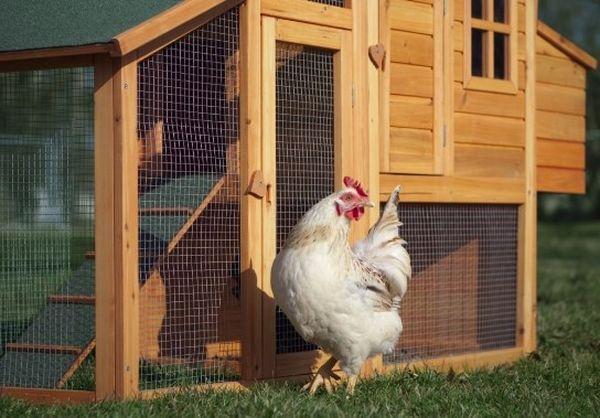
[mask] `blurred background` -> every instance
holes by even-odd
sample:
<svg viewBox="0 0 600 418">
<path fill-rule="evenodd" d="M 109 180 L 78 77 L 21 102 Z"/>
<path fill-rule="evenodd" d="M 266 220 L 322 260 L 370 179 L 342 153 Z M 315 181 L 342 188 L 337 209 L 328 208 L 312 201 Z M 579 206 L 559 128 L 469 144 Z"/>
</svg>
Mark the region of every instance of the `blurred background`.
<svg viewBox="0 0 600 418">
<path fill-rule="evenodd" d="M 600 220 L 600 69 L 594 72 L 588 71 L 587 76 L 586 163 L 586 195 L 580 195 L 539 194 L 538 204 L 539 221 Z M 565 36 L 576 43 L 597 59 L 600 58 L 600 0 L 539 0 L 539 18 Z"/>
</svg>

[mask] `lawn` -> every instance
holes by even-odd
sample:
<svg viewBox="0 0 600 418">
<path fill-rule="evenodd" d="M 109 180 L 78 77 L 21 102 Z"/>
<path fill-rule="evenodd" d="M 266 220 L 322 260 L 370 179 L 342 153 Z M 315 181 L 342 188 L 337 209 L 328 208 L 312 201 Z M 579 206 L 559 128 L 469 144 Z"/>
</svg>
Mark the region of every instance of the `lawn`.
<svg viewBox="0 0 600 418">
<path fill-rule="evenodd" d="M 0 416 L 129 416 L 133 417 L 168 416 L 300 416 L 323 417 L 350 416 L 435 416 L 439 415 L 462 416 L 597 416 L 600 409 L 600 222 L 556 225 L 539 225 L 539 278 L 538 282 L 539 334 L 539 352 L 513 365 L 500 367 L 492 371 L 479 371 L 457 374 L 441 374 L 431 371 L 382 376 L 360 384 L 354 397 L 347 399 L 342 390 L 331 396 L 321 393 L 314 397 L 298 393 L 299 386 L 294 384 L 261 384 L 242 394 L 216 392 L 201 394 L 188 393 L 144 402 L 140 401 L 64 407 L 38 407 L 7 399 L 0 399 Z"/>
</svg>

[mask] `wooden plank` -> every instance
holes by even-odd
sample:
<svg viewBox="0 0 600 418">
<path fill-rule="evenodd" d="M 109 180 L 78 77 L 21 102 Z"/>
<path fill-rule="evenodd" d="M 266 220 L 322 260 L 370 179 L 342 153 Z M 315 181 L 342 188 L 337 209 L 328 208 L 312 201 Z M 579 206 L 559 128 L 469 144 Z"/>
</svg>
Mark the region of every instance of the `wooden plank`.
<svg viewBox="0 0 600 418">
<path fill-rule="evenodd" d="M 96 346 L 96 340 L 92 339 L 77 355 L 77 356 L 67 369 L 56 385 L 57 388 L 63 388 L 67 381 L 72 377 L 88 356 L 89 356 Z M 97 368 L 97 362 L 96 365 Z"/>
<path fill-rule="evenodd" d="M 142 56 L 159 49 L 190 32 L 204 23 L 240 3 L 242 0 L 199 0 L 182 2 L 118 35 L 113 39 L 116 49 L 113 54 L 117 56 L 124 56 L 143 47 L 146 48 L 137 55 Z"/>
<path fill-rule="evenodd" d="M 535 79 L 536 71 L 535 44 L 537 13 L 537 2 L 526 2 L 526 54 L 527 66 L 525 98 L 525 185 L 524 189 L 526 198 L 520 211 L 523 218 L 518 221 L 523 230 L 519 232 L 522 249 L 522 262 L 519 266 L 522 270 L 517 277 L 522 281 L 517 283 L 517 294 L 522 305 L 516 312 L 521 316 L 517 318 L 517 341 L 521 342 L 524 354 L 535 351 L 537 344 L 536 329 L 537 317 L 537 205 L 536 176 L 538 172 L 536 168 L 536 96 Z M 519 331 L 521 323 L 523 331 L 521 338 Z"/>
<path fill-rule="evenodd" d="M 450 142 L 443 138 L 446 134 L 446 138 L 452 134 L 451 105 L 448 93 L 448 88 L 451 81 L 446 77 L 451 77 L 452 68 L 449 61 L 452 57 L 452 45 L 445 47 L 445 44 L 450 38 L 449 26 L 452 19 L 451 14 L 452 10 L 445 11 L 443 1 L 434 1 L 434 51 L 433 86 L 433 138 L 434 174 L 442 174 L 445 168 L 447 174 L 452 171 L 451 160 L 451 149 L 445 146 Z"/>
<path fill-rule="evenodd" d="M 241 198 L 240 218 L 241 238 L 241 297 L 242 327 L 242 379 L 252 380 L 262 376 L 262 274 L 262 201 L 244 192 Z M 260 0 L 248 0 L 241 6 L 240 17 L 240 176 L 241 187 L 249 183 L 253 172 L 261 169 L 261 61 Z"/>
<path fill-rule="evenodd" d="M 518 47 L 517 52 L 518 50 L 517 56 L 519 61 L 521 61 L 525 62 L 526 60 L 526 35 L 523 33 L 519 32 L 518 35 L 518 39 L 517 43 Z"/>
<path fill-rule="evenodd" d="M 498 177 L 521 178 L 524 176 L 524 150 L 520 148 L 488 146 L 484 145 L 458 144 L 455 147 L 455 172 L 457 176 L 472 177 Z"/>
<path fill-rule="evenodd" d="M 296 21 L 343 29 L 352 29 L 353 21 L 351 9 L 337 7 L 306 1 L 300 2 L 296 0 L 261 0 L 261 13 L 264 15 Z"/>
<path fill-rule="evenodd" d="M 380 171 L 389 171 L 390 116 L 390 74 L 392 48 L 391 43 L 391 34 L 389 14 L 389 6 L 390 4 L 388 0 L 378 0 L 379 10 L 379 39 L 386 51 L 391 51 L 385 55 L 385 62 L 379 77 L 379 86 L 380 128 L 379 165 Z"/>
<path fill-rule="evenodd" d="M 465 9 L 464 5 L 464 1 L 456 0 L 453 2 L 454 8 L 454 20 L 462 22 L 464 18 L 464 9 Z"/>
<path fill-rule="evenodd" d="M 525 200 L 524 185 L 524 180 L 517 178 L 495 178 L 444 176 L 407 175 L 383 173 L 380 177 L 380 191 L 382 200 L 387 200 L 394 187 L 398 185 L 402 186 L 401 200 L 407 202 L 465 203 L 496 203 L 519 204 Z"/>
<path fill-rule="evenodd" d="M 574 194 L 585 194 L 586 190 L 585 179 L 585 171 L 583 170 L 561 168 L 549 167 L 537 167 L 537 190 L 543 192 L 565 193 Z"/>
<path fill-rule="evenodd" d="M 433 130 L 433 105 L 431 99 L 419 98 L 414 98 L 403 96 L 392 95 L 390 101 L 390 126 L 399 127 L 427 129 Z"/>
<path fill-rule="evenodd" d="M 92 59 L 93 55 L 98 54 L 109 53 L 114 50 L 114 45 L 111 43 L 98 43 L 89 45 L 52 48 L 48 48 L 29 50 L 18 51 L 0 52 L 0 62 L 28 60 L 44 60 L 58 58 L 82 56 L 87 56 L 88 61 Z"/>
<path fill-rule="evenodd" d="M 244 382 L 237 381 L 233 382 L 224 382 L 194 385 L 183 387 L 179 386 L 147 390 L 140 391 L 140 399 L 149 400 L 160 398 L 160 397 L 171 396 L 181 393 L 186 393 L 190 392 L 203 393 L 215 391 L 220 392 L 244 392 L 248 390 L 250 384 Z"/>
<path fill-rule="evenodd" d="M 80 404 L 91 403 L 96 400 L 95 395 L 93 391 L 65 390 L 30 388 L 6 387 L 0 387 L 0 397 L 9 397 L 26 401 L 35 404 L 49 405 L 54 404 Z"/>
<path fill-rule="evenodd" d="M 392 63 L 390 75 L 391 79 L 390 90 L 392 94 L 433 98 L 433 81 L 434 83 L 433 71 L 431 67 L 404 64 Z"/>
<path fill-rule="evenodd" d="M 142 216 L 146 215 L 147 216 L 180 216 L 187 217 L 191 216 L 194 212 L 194 208 L 184 207 L 157 207 L 153 208 L 140 208 L 138 213 Z"/>
<path fill-rule="evenodd" d="M 61 354 L 78 355 L 82 351 L 82 347 L 70 345 L 41 344 L 31 343 L 19 343 L 15 342 L 13 343 L 6 343 L 4 348 L 6 351 L 19 352 L 46 353 L 44 354 Z"/>
<path fill-rule="evenodd" d="M 538 138 L 572 141 L 581 142 L 585 141 L 585 117 L 553 112 L 538 110 L 536 113 L 536 133 Z"/>
<path fill-rule="evenodd" d="M 464 28 L 463 23 L 456 22 L 452 31 L 453 39 L 453 50 L 463 52 L 465 48 L 465 32 Z"/>
<path fill-rule="evenodd" d="M 390 30 L 390 39 L 391 45 L 389 49 L 392 62 L 433 67 L 433 36 L 396 30 Z"/>
<path fill-rule="evenodd" d="M 521 32 L 525 33 L 526 19 L 526 5 L 522 3 L 518 3 L 517 6 L 517 13 L 518 31 Z"/>
<path fill-rule="evenodd" d="M 433 8 L 431 5 L 402 0 L 395 0 L 390 3 L 389 11 L 390 27 L 393 29 L 432 35 L 434 30 L 433 23 Z"/>
<path fill-rule="evenodd" d="M 432 174 L 434 171 L 434 164 L 433 133 L 429 130 L 401 128 L 390 128 L 390 172 L 397 173 L 424 174 Z"/>
<path fill-rule="evenodd" d="M 591 70 L 595 70 L 597 66 L 597 60 L 592 56 L 572 42 L 558 33 L 546 24 L 538 20 L 537 25 L 537 34 L 538 34 L 566 54 L 572 59 Z"/>
<path fill-rule="evenodd" d="M 93 66 L 94 64 L 94 55 L 79 55 L 77 56 L 55 57 L 31 59 L 27 59 L 12 61 L 0 61 L 0 72 L 25 71 L 62 68 L 82 67 Z"/>
<path fill-rule="evenodd" d="M 393 370 L 409 370 L 413 371 L 430 370 L 432 369 L 445 372 L 452 370 L 456 372 L 477 370 L 478 369 L 490 369 L 501 364 L 511 363 L 516 361 L 524 355 L 519 347 L 499 350 L 485 351 L 477 353 L 470 353 L 462 355 L 451 356 L 408 362 L 390 364 L 386 366 L 386 371 L 389 372 Z"/>
<path fill-rule="evenodd" d="M 524 121 L 520 119 L 509 118 L 456 112 L 454 117 L 455 127 L 455 142 L 459 143 L 478 144 L 498 145 L 518 147 L 524 147 L 525 125 Z"/>
<path fill-rule="evenodd" d="M 455 51 L 453 55 L 453 64 L 454 68 L 453 75 L 453 81 L 460 82 L 461 86 L 461 90 L 462 88 L 462 83 L 464 75 L 463 72 L 464 72 L 463 67 L 464 63 L 463 60 L 464 60 L 462 52 Z"/>
<path fill-rule="evenodd" d="M 277 39 L 284 39 L 288 42 L 304 45 L 333 49 L 340 49 L 341 43 L 341 36 L 338 30 L 316 25 L 280 19 L 276 19 L 276 35 Z"/>
<path fill-rule="evenodd" d="M 524 92 L 526 87 L 526 67 L 525 62 L 521 61 L 519 61 L 517 69 L 518 73 L 517 78 L 518 76 L 517 86 L 518 84 L 518 89 Z"/>
<path fill-rule="evenodd" d="M 57 294 L 55 295 L 51 295 L 47 298 L 49 303 L 61 303 L 74 304 L 95 305 L 95 296 L 75 295 L 67 295 Z"/>
<path fill-rule="evenodd" d="M 95 267 L 95 296 L 96 300 L 95 315 L 96 339 L 97 344 L 95 354 L 96 367 L 95 372 L 96 399 L 101 400 L 114 397 L 116 389 L 116 364 L 115 305 L 116 301 L 115 286 L 117 279 L 115 268 L 115 172 L 115 142 L 113 96 L 114 89 L 113 80 L 114 69 L 112 60 L 106 55 L 97 55 L 95 60 L 94 121 L 94 181 L 95 227 L 94 238 L 96 251 L 94 251 Z"/>
<path fill-rule="evenodd" d="M 586 71 L 584 67 L 572 61 L 544 55 L 536 55 L 536 68 L 537 66 L 536 77 L 537 81 L 564 86 L 576 87 L 584 90 L 586 86 Z"/>
<path fill-rule="evenodd" d="M 137 63 L 130 58 L 117 59 L 115 65 L 117 69 L 114 80 L 114 97 L 115 159 L 114 163 L 115 189 L 115 235 L 114 257 L 116 282 L 115 287 L 116 337 L 116 397 L 120 399 L 130 398 L 138 395 L 139 363 L 139 320 L 138 297 L 139 290 L 138 275 L 138 202 L 137 190 L 138 158 L 137 131 Z"/>
<path fill-rule="evenodd" d="M 541 55 L 545 55 L 565 59 L 570 59 L 566 54 L 542 37 L 539 34 L 536 38 L 536 54 Z"/>
<path fill-rule="evenodd" d="M 538 82 L 536 85 L 536 109 L 573 115 L 586 116 L 586 90 L 561 86 Z"/>
<path fill-rule="evenodd" d="M 459 112 L 520 118 L 524 118 L 525 110 L 525 98 L 524 93 L 519 91 L 517 94 L 513 95 L 479 91 L 463 90 L 459 84 L 457 87 L 455 82 L 454 97 L 455 109 Z"/>
<path fill-rule="evenodd" d="M 582 143 L 578 143 L 539 139 L 536 144 L 537 148 L 537 152 L 536 165 L 539 166 L 576 169 L 585 170 L 585 145 Z"/>
<path fill-rule="evenodd" d="M 263 221 L 262 238 L 262 257 L 261 274 L 262 280 L 261 289 L 263 297 L 262 358 L 262 378 L 269 378 L 276 377 L 276 346 L 275 311 L 276 307 L 270 281 L 270 268 L 275 258 L 276 226 L 276 212 L 277 190 L 275 166 L 276 166 L 276 117 L 275 113 L 276 91 L 276 20 L 271 17 L 262 17 L 262 75 L 261 79 L 262 89 L 261 107 L 262 111 L 262 167 L 267 185 L 267 195 L 262 210 Z"/>
</svg>

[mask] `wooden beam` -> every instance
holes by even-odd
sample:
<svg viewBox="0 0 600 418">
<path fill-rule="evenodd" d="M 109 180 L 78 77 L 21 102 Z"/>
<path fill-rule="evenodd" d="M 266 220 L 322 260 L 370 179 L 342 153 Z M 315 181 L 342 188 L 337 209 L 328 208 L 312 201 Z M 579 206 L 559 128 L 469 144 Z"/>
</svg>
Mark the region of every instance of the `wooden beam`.
<svg viewBox="0 0 600 418">
<path fill-rule="evenodd" d="M 222 391 L 243 392 L 248 390 L 249 384 L 241 381 L 237 381 L 233 382 L 228 382 L 205 384 L 180 387 L 172 387 L 147 390 L 141 391 L 139 397 L 144 400 L 149 400 L 168 395 L 172 395 L 182 393 L 196 392 L 201 393 L 215 391 L 215 392 Z"/>
<path fill-rule="evenodd" d="M 77 355 L 81 352 L 83 348 L 78 346 L 68 345 L 45 344 L 27 343 L 18 343 L 9 343 L 5 344 L 5 351 L 22 352 L 30 352 L 50 354 L 66 354 Z"/>
<path fill-rule="evenodd" d="M 115 69 L 109 55 L 95 55 L 94 120 L 94 167 L 95 236 L 95 251 L 86 253 L 86 259 L 95 259 L 95 299 L 96 359 L 95 380 L 96 398 L 100 400 L 113 398 L 115 394 L 115 375 L 116 371 L 115 354 L 116 347 L 115 322 L 115 305 L 116 301 L 115 286 L 118 280 L 115 269 L 115 147 L 114 80 Z"/>
<path fill-rule="evenodd" d="M 378 0 L 379 8 L 379 42 L 384 46 L 386 53 L 384 64 L 382 69 L 379 73 L 379 119 L 380 123 L 379 160 L 379 170 L 386 172 L 390 170 L 390 73 L 390 69 L 393 51 L 389 14 L 390 5 L 388 0 Z"/>
<path fill-rule="evenodd" d="M 537 15 L 537 1 L 531 1 L 526 3 L 526 71 L 525 112 L 525 199 L 522 211 L 523 223 L 522 265 L 521 282 L 518 291 L 522 293 L 522 318 L 517 318 L 518 322 L 523 324 L 522 348 L 525 353 L 535 351 L 537 346 L 537 294 L 536 290 L 537 284 L 537 202 L 536 179 L 536 52 L 535 48 Z"/>
<path fill-rule="evenodd" d="M 187 207 L 156 207 L 152 208 L 139 208 L 139 215 L 154 216 L 180 216 L 189 217 L 194 213 L 194 209 Z"/>
<path fill-rule="evenodd" d="M 265 198 L 259 199 L 243 192 L 241 199 L 240 215 L 241 265 L 242 356 L 242 380 L 253 380 L 262 376 L 262 295 L 261 291 L 262 281 L 262 208 Z M 241 6 L 240 17 L 240 174 L 240 188 L 245 189 L 255 170 L 262 170 L 261 153 L 262 136 L 261 128 L 261 33 L 260 0 L 248 0 Z"/>
<path fill-rule="evenodd" d="M 96 340 L 92 339 L 83 349 L 81 349 L 74 361 L 70 365 L 65 372 L 58 382 L 56 387 L 60 389 L 64 387 L 68 380 L 72 377 L 88 356 L 89 356 L 96 346 Z M 96 360 L 96 367 L 98 367 L 98 364 Z"/>
<path fill-rule="evenodd" d="M 139 320 L 138 295 L 139 291 L 138 274 L 138 157 L 137 134 L 137 65 L 134 57 L 117 59 L 114 65 L 116 69 L 113 86 L 114 88 L 113 99 L 115 150 L 114 172 L 115 180 L 115 243 L 114 247 L 116 319 L 116 397 L 120 399 L 130 398 L 138 395 L 139 363 Z"/>
<path fill-rule="evenodd" d="M 0 387 L 0 398 L 5 396 L 23 400 L 36 404 L 78 404 L 91 403 L 96 400 L 95 395 L 93 391 L 64 390 L 48 389 L 40 389 L 12 387 Z"/>
<path fill-rule="evenodd" d="M 537 23 L 537 33 L 546 40 L 580 64 L 591 70 L 595 70 L 597 67 L 597 60 L 581 48 L 571 41 L 560 34 L 545 23 L 538 20 Z"/>
<path fill-rule="evenodd" d="M 80 56 L 88 56 L 87 59 L 91 59 L 95 54 L 110 53 L 114 52 L 115 44 L 108 42 L 110 43 L 102 43 L 78 46 L 51 48 L 46 48 L 29 50 L 2 52 L 0 52 L 0 62 L 29 60 L 42 59 L 44 60 L 49 59 Z"/>
<path fill-rule="evenodd" d="M 95 296 L 79 295 L 74 295 L 57 294 L 48 296 L 48 303 L 59 303 L 74 304 L 91 305 L 95 305 Z"/>
<path fill-rule="evenodd" d="M 94 66 L 94 55 L 80 55 L 78 56 L 54 57 L 30 59 L 26 59 L 11 61 L 0 61 L 0 72 L 26 71 L 63 68 L 83 67 Z"/>
<path fill-rule="evenodd" d="M 339 30 L 311 24 L 286 20 L 282 19 L 277 19 L 276 24 L 276 35 L 277 39 L 284 39 L 288 42 L 303 45 L 332 49 L 340 49 L 341 45 L 341 35 Z"/>
<path fill-rule="evenodd" d="M 352 10 L 350 9 L 331 6 L 314 2 L 293 0 L 261 0 L 261 13 L 264 15 L 290 20 L 344 29 L 352 29 Z"/>
</svg>

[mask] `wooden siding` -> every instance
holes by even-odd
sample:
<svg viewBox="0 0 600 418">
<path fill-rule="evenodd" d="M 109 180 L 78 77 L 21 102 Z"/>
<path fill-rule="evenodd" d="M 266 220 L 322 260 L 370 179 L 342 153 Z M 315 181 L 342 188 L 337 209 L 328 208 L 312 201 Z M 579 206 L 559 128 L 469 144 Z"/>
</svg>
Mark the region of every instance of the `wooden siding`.
<svg viewBox="0 0 600 418">
<path fill-rule="evenodd" d="M 538 34 L 536 41 L 536 119 L 537 154 L 536 160 L 537 170 L 537 187 L 539 191 L 566 193 L 585 193 L 585 101 L 586 69 L 580 64 L 574 61 L 563 52 Z"/>
</svg>

